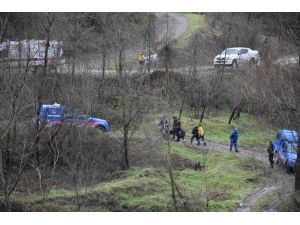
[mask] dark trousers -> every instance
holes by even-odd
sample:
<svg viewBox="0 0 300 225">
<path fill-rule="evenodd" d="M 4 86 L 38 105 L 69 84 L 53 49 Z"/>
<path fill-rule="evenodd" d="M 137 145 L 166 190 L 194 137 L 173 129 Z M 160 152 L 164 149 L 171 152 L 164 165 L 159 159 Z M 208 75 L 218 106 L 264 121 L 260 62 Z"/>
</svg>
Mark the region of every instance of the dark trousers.
<svg viewBox="0 0 300 225">
<path fill-rule="evenodd" d="M 273 168 L 274 165 L 273 154 L 269 154 L 269 158 L 270 166 Z"/>
<path fill-rule="evenodd" d="M 204 137 L 204 135 L 202 136 L 200 136 L 199 141 L 202 139 L 203 143 L 206 144 Z"/>
<path fill-rule="evenodd" d="M 237 139 L 236 141 L 232 140 L 230 142 L 230 150 L 232 150 L 233 145 L 235 147 L 235 151 L 237 151 Z"/>
<path fill-rule="evenodd" d="M 191 138 L 191 143 L 192 145 L 193 141 L 195 137 L 198 143 L 199 145 L 200 143 L 200 136 L 198 135 L 194 135 L 193 133 L 193 136 Z"/>
<path fill-rule="evenodd" d="M 176 134 L 177 140 L 178 142 L 180 139 L 179 133 L 180 129 L 181 128 L 176 128 L 178 129 L 174 129 L 173 132 L 173 140 L 175 137 Z"/>
</svg>

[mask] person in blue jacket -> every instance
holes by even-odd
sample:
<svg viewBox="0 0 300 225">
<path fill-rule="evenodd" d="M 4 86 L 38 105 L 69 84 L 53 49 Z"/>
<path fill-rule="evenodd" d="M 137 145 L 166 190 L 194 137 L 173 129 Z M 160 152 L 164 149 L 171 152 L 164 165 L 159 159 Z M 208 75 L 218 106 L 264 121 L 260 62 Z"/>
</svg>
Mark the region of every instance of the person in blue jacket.
<svg viewBox="0 0 300 225">
<path fill-rule="evenodd" d="M 235 128 L 235 129 L 231 131 L 230 136 L 230 151 L 232 151 L 232 146 L 234 145 L 236 153 L 237 152 L 239 152 L 237 148 L 238 134 L 238 128 Z"/>
</svg>

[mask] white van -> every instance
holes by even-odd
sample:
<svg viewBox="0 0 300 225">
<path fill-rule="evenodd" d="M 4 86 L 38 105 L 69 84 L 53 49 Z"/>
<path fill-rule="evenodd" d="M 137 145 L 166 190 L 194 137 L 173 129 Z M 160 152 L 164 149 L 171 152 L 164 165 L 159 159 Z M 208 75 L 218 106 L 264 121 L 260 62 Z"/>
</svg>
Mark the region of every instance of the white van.
<svg viewBox="0 0 300 225">
<path fill-rule="evenodd" d="M 0 43 L 0 64 L 4 65 L 8 65 L 12 67 L 18 67 L 21 63 L 21 66 L 27 66 L 27 62 L 29 66 L 41 66 L 45 64 L 46 40 L 31 40 L 13 41 L 7 40 L 7 41 Z M 50 67 L 63 65 L 65 64 L 65 60 L 62 47 L 63 43 L 62 41 L 51 40 L 49 43 L 48 56 L 47 55 L 48 63 Z"/>
</svg>

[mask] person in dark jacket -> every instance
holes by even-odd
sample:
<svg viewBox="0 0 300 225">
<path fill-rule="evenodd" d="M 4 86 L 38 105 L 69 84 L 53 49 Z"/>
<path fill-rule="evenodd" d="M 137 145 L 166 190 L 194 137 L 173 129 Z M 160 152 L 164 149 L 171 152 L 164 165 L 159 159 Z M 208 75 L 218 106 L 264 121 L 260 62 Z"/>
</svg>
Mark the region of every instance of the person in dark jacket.
<svg viewBox="0 0 300 225">
<path fill-rule="evenodd" d="M 165 116 L 164 115 L 161 119 L 160 123 L 162 134 L 164 139 L 169 139 L 169 125 L 168 118 Z"/>
<path fill-rule="evenodd" d="M 235 129 L 231 131 L 230 138 L 230 151 L 232 151 L 232 146 L 234 145 L 236 153 L 237 152 L 239 152 L 237 147 L 238 135 L 238 128 L 235 128 Z"/>
<path fill-rule="evenodd" d="M 196 125 L 194 125 L 192 129 L 192 131 L 191 144 L 193 144 L 194 137 L 195 139 L 196 137 L 197 143 L 197 145 L 200 145 L 200 138 L 198 130 L 198 126 Z"/>
<path fill-rule="evenodd" d="M 267 149 L 269 160 L 271 169 L 272 168 L 274 167 L 274 146 L 272 142 L 270 140 L 269 145 Z"/>
<path fill-rule="evenodd" d="M 181 123 L 179 119 L 177 117 L 173 116 L 173 133 L 172 131 L 173 135 L 173 139 L 174 139 L 176 134 L 177 140 L 175 141 L 180 141 L 180 137 L 179 133 L 181 129 Z"/>
</svg>

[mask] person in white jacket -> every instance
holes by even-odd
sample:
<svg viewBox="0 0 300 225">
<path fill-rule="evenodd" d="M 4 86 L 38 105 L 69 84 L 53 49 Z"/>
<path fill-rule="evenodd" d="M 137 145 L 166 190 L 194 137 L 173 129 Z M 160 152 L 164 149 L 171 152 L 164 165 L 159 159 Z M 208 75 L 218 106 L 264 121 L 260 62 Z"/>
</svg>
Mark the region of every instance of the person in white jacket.
<svg viewBox="0 0 300 225">
<path fill-rule="evenodd" d="M 154 50 L 154 52 L 150 57 L 150 59 L 152 63 L 153 70 L 154 72 L 158 70 L 158 55 Z"/>
</svg>

